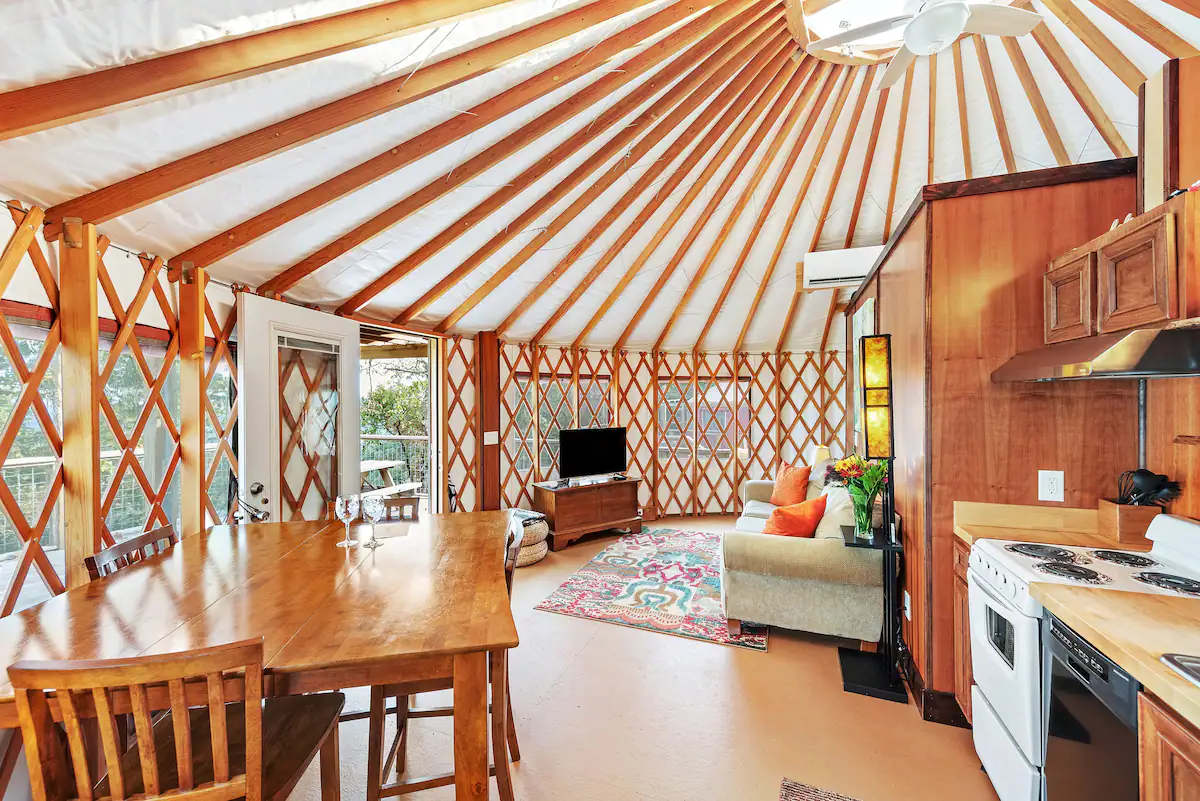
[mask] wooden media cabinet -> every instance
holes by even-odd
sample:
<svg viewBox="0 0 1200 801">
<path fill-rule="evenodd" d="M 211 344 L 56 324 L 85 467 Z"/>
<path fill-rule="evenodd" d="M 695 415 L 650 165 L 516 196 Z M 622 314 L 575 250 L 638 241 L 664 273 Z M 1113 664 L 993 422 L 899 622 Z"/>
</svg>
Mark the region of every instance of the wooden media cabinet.
<svg viewBox="0 0 1200 801">
<path fill-rule="evenodd" d="M 545 515 L 550 530 L 549 541 L 551 550 L 557 550 L 571 544 L 588 534 L 607 530 L 628 528 L 632 533 L 641 533 L 642 519 L 638 509 L 638 489 L 642 479 L 633 477 L 620 480 L 611 478 L 540 482 L 534 484 L 533 509 Z"/>
</svg>

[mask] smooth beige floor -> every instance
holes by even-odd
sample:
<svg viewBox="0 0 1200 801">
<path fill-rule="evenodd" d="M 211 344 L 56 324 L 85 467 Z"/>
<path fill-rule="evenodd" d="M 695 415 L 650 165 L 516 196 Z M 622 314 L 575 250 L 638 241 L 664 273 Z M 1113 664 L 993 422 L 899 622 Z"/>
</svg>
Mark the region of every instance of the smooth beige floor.
<svg viewBox="0 0 1200 801">
<path fill-rule="evenodd" d="M 522 644 L 512 655 L 512 692 L 523 760 L 512 766 L 517 798 L 529 801 L 776 801 L 783 776 L 865 801 L 996 801 L 974 754 L 969 731 L 923 722 L 914 708 L 842 692 L 834 640 L 771 629 L 767 654 L 533 610 L 534 606 L 610 542 L 612 538 L 579 543 L 517 573 L 513 605 Z M 451 766 L 452 743 L 449 720 L 415 721 L 410 736 L 410 776 L 439 772 Z M 341 726 L 342 794 L 345 801 L 365 799 L 366 720 Z M 653 526 L 720 531 L 732 527 L 729 517 L 661 520 Z M 301 801 L 320 801 L 318 776 L 314 764 L 292 796 Z M 453 799 L 453 790 L 446 788 L 415 795 L 414 799 Z M 365 708 L 365 692 L 352 691 L 347 706 Z"/>
</svg>

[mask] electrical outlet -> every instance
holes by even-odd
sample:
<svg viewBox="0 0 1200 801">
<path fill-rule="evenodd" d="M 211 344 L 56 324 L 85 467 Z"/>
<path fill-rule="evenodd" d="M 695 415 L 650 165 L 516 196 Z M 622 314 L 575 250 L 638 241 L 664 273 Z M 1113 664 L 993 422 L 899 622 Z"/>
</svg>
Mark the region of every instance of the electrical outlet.
<svg viewBox="0 0 1200 801">
<path fill-rule="evenodd" d="M 912 621 L 912 612 L 911 597 L 908 591 L 905 589 L 903 596 L 904 615 L 907 620 Z"/>
<path fill-rule="evenodd" d="M 1038 501 L 1064 502 L 1064 471 L 1038 470 Z"/>
</svg>

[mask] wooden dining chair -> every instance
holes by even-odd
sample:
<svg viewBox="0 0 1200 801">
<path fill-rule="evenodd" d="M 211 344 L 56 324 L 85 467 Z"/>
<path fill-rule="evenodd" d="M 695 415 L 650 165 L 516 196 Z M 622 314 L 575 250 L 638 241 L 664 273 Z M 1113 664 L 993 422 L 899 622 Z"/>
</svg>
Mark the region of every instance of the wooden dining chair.
<svg viewBox="0 0 1200 801">
<path fill-rule="evenodd" d="M 405 771 L 409 722 L 414 719 L 453 716 L 453 706 L 412 707 L 409 700 L 417 694 L 454 689 L 452 678 L 375 686 L 371 688 L 367 801 L 377 801 L 384 795 L 404 795 L 454 784 L 454 771 L 431 776 L 409 779 L 400 779 Z M 492 759 L 488 775 L 496 777 L 501 801 L 514 801 L 509 762 L 520 761 L 520 755 L 512 709 L 506 652 L 488 653 L 488 667 L 491 695 L 488 711 L 490 716 Z M 506 544 L 504 570 L 510 601 L 517 558 L 521 545 L 520 528 L 511 529 Z M 397 730 L 385 756 L 384 718 L 389 713 L 395 713 Z M 496 703 L 505 704 L 504 724 L 492 712 Z M 385 786 L 384 781 L 394 768 L 397 782 Z M 387 699 L 395 697 L 397 702 L 393 710 L 387 707 Z"/>
<path fill-rule="evenodd" d="M 35 801 L 154 799 L 224 801 L 243 797 L 251 801 L 284 801 L 314 757 L 320 752 L 322 801 L 336 801 L 340 798 L 337 718 L 345 698 L 339 693 L 262 699 L 262 638 L 167 655 L 86 661 L 21 661 L 9 667 Z M 89 759 L 89 745 L 83 731 L 94 721 L 108 773 L 100 778 Z M 117 716 L 131 712 L 136 722 L 136 745 L 124 750 L 117 733 Z M 227 693 L 236 692 L 243 680 L 227 673 L 244 674 L 244 702 L 226 703 Z M 168 712 L 154 719 L 157 710 Z"/>
<path fill-rule="evenodd" d="M 163 552 L 179 542 L 179 537 L 171 526 L 165 526 L 118 543 L 84 559 L 84 563 L 88 571 L 90 580 L 95 580 L 103 576 L 109 575 L 149 557 Z"/>
</svg>

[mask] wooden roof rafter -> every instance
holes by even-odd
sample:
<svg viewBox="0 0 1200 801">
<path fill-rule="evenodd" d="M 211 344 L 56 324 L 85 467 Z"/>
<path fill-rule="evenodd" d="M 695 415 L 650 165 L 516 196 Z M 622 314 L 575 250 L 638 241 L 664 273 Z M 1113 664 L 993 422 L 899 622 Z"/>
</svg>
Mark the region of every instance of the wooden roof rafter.
<svg viewBox="0 0 1200 801">
<path fill-rule="evenodd" d="M 286 200 L 176 255 L 171 261 L 189 261 L 200 266 L 209 266 L 283 226 L 305 215 L 367 186 L 419 159 L 462 139 L 615 58 L 626 50 L 688 18 L 695 11 L 691 5 L 672 4 L 597 44 L 584 53 L 548 68 L 460 114 Z M 350 236 L 362 236 L 366 231 L 357 229 Z"/>
<path fill-rule="evenodd" d="M 426 63 L 405 74 L 153 168 L 49 208 L 47 238 L 54 238 L 63 217 L 78 217 L 98 224 L 167 198 L 229 170 L 244 166 L 418 101 L 449 88 L 494 71 L 515 58 L 644 6 L 654 0 L 598 0 L 575 11 L 536 22 L 479 46 Z"/>
<path fill-rule="evenodd" d="M 509 0 L 394 0 L 238 36 L 229 37 L 148 59 L 81 74 L 0 94 L 0 140 L 21 136 L 84 119 L 165 94 L 219 83 L 293 65 L 383 41 L 496 6 Z"/>
<path fill-rule="evenodd" d="M 624 164 L 615 164 L 589 185 L 581 197 L 574 201 L 481 285 L 462 305 L 436 326 L 436 330 L 445 331 L 492 291 L 620 177 L 629 164 L 636 163 L 698 104 L 708 98 L 717 89 L 715 85 L 704 86 L 707 77 L 714 73 L 752 37 L 761 45 L 778 35 L 778 15 L 769 5 L 760 3 L 738 23 L 748 25 L 699 68 L 687 74 L 633 124 L 624 127 L 566 178 L 556 182 L 548 192 L 536 201 L 394 318 L 397 325 L 409 322 L 458 283 L 484 264 L 487 259 L 525 230 L 595 171 L 608 163 L 638 137 L 642 137 L 626 155 Z M 615 106 L 573 137 L 580 149 L 610 124 L 614 124 L 645 101 L 634 97 L 625 111 Z M 685 63 L 673 62 L 660 85 L 674 81 L 691 55 L 690 51 L 683 56 Z M 406 271 L 411 270 L 408 258 L 401 264 Z M 697 61 L 705 52 L 695 53 Z M 655 91 L 660 84 L 655 75 Z M 612 116 L 611 123 L 600 120 Z M 522 183 L 520 178 L 510 184 Z"/>
<path fill-rule="evenodd" d="M 534 291 L 521 300 L 496 329 L 502 336 L 532 305 L 532 297 L 541 295 L 560 278 L 605 231 L 686 151 L 691 148 L 684 160 L 650 198 L 632 221 L 551 315 L 532 339 L 536 342 L 541 341 L 579 299 L 585 291 L 616 258 L 623 248 L 678 187 L 716 140 L 716 134 L 703 135 L 705 130 L 721 112 L 746 94 L 753 78 L 771 63 L 771 48 L 764 48 L 755 53 L 746 53 L 744 62 L 735 66 L 727 65 L 728 75 L 713 79 L 714 85 L 729 80 L 717 97 L 704 107 L 699 115 L 672 143 L 668 148 L 605 213 L 538 284 Z M 772 41 L 772 47 L 786 47 L 786 41 L 778 33 Z"/>
<path fill-rule="evenodd" d="M 742 273 L 751 252 L 777 201 L 823 110 L 844 67 L 835 66 L 825 69 L 820 91 L 768 195 L 718 297 L 699 335 L 696 350 L 702 350 L 717 317 L 723 309 L 731 291 Z"/>
</svg>

